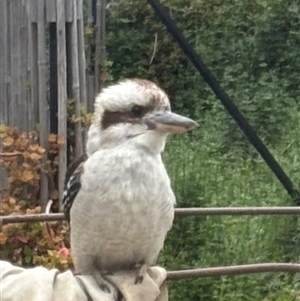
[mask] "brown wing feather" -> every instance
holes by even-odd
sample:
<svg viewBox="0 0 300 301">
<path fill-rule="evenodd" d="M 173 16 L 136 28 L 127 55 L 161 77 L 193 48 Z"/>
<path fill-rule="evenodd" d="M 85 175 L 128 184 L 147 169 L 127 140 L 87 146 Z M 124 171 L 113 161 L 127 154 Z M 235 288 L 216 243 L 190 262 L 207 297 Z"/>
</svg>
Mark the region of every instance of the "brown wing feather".
<svg viewBox="0 0 300 301">
<path fill-rule="evenodd" d="M 63 198 L 62 202 L 65 216 L 68 222 L 70 222 L 70 211 L 73 203 L 81 187 L 81 176 L 83 172 L 83 167 L 85 162 L 87 158 L 87 154 L 83 154 L 70 165 L 66 174 L 65 183 L 65 189 L 63 194 Z"/>
</svg>

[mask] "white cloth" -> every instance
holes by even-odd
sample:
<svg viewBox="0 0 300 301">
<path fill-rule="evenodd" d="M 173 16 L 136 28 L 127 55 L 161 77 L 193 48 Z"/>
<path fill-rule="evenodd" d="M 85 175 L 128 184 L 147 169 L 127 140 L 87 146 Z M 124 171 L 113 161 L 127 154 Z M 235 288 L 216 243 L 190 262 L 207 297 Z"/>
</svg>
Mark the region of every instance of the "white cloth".
<svg viewBox="0 0 300 301">
<path fill-rule="evenodd" d="M 8 262 L 4 261 L 0 261 L 0 293 L 1 301 L 83 301 L 116 301 L 118 296 L 116 288 L 121 292 L 126 301 L 168 301 L 168 294 L 165 282 L 167 274 L 163 268 L 157 267 L 149 268 L 141 284 L 134 284 L 135 276 L 135 272 L 120 272 L 106 277 L 109 281 L 109 285 L 111 293 L 104 292 L 99 288 L 91 276 L 82 276 L 78 275 L 74 276 L 71 271 L 61 272 L 56 269 L 49 270 L 43 267 L 38 267 L 26 269 L 12 265 Z"/>
</svg>

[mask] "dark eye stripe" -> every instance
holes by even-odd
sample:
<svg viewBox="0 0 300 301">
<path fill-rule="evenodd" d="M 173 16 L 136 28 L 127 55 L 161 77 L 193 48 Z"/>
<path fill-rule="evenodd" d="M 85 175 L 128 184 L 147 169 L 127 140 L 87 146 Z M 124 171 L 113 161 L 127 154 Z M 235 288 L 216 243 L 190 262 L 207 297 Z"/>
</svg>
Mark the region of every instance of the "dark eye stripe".
<svg viewBox="0 0 300 301">
<path fill-rule="evenodd" d="M 128 121 L 130 118 L 130 113 L 128 112 L 115 112 L 105 111 L 102 118 L 101 125 L 102 129 L 104 130 L 111 126 L 116 124 L 128 122 Z"/>
<path fill-rule="evenodd" d="M 118 111 L 116 112 L 105 110 L 101 121 L 101 126 L 102 130 L 104 130 L 111 126 L 121 123 L 129 123 L 136 124 L 141 122 L 140 120 L 143 116 L 149 112 L 154 111 L 155 107 L 152 103 L 147 106 L 144 106 L 134 105 L 127 111 Z M 160 108 L 156 108 L 157 109 L 162 109 L 167 111 L 171 110 L 169 105 L 165 106 L 160 106 Z"/>
<path fill-rule="evenodd" d="M 121 123 L 140 123 L 140 118 L 150 111 L 151 111 L 155 108 L 149 106 L 143 107 L 145 106 L 134 105 L 127 111 L 123 112 L 117 111 L 119 112 L 114 112 L 106 110 L 103 115 L 102 119 L 101 124 L 102 129 L 104 130 L 113 125 L 115 125 Z"/>
<path fill-rule="evenodd" d="M 104 130 L 111 126 L 121 123 L 129 123 L 136 124 L 141 123 L 141 119 L 140 119 L 146 112 L 147 111 L 143 111 L 143 114 L 140 116 L 133 116 L 132 112 L 131 111 L 127 112 L 115 112 L 105 111 L 101 122 L 101 126 L 102 130 Z"/>
</svg>

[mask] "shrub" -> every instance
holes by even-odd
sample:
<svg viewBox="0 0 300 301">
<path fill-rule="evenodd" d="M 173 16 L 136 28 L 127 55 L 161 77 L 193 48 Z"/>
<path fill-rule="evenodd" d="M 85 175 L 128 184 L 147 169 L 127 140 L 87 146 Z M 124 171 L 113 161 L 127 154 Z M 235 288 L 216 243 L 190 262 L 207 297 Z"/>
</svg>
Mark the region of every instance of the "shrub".
<svg viewBox="0 0 300 301">
<path fill-rule="evenodd" d="M 45 153 L 45 149 L 38 144 L 36 133 L 20 133 L 15 129 L 10 128 L 4 125 L 0 125 L 0 136 L 3 146 L 0 155 L 1 160 L 0 163 L 5 170 L 8 178 L 8 187 L 4 192 L 0 211 L 0 215 L 31 214 L 41 213 L 41 208 L 38 206 L 39 202 L 39 183 L 41 170 L 45 171 L 49 178 L 51 196 L 57 196 L 57 191 L 55 187 L 53 178 L 57 169 L 57 155 L 59 147 L 65 142 L 55 135 L 50 135 L 48 140 L 49 148 L 49 156 L 52 160 L 43 160 Z M 4 225 L 0 237 L 0 255 L 1 259 L 8 260 L 15 264 L 26 266 L 38 265 L 41 264 L 50 268 L 56 267 L 62 269 L 72 266 L 71 258 L 67 247 L 69 246 L 66 226 L 61 222 L 53 222 L 51 223 L 30 223 L 12 224 Z"/>
</svg>

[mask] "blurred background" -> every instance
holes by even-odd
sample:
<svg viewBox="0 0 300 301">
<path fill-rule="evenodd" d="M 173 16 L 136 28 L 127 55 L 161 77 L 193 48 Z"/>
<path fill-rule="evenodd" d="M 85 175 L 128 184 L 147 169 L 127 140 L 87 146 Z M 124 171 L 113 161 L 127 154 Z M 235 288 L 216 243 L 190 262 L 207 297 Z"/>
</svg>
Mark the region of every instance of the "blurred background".
<svg viewBox="0 0 300 301">
<path fill-rule="evenodd" d="M 2 204 L 1 215 L 16 212 L 39 212 L 39 206 L 46 207 L 45 199 L 53 199 L 55 212 L 55 200 L 59 200 L 65 168 L 59 176 L 60 161 L 66 165 L 84 150 L 84 141 L 93 108 L 94 95 L 104 86 L 119 79 L 133 77 L 146 78 L 158 84 L 169 94 L 173 110 L 195 119 L 200 125 L 197 130 L 187 135 L 170 137 L 163 157 L 177 197 L 177 207 L 278 206 L 295 205 L 275 176 L 254 149 L 205 82 L 155 15 L 151 7 L 141 0 L 91 1 L 77 2 L 77 21 L 65 26 L 66 40 L 71 39 L 76 24 L 79 54 L 86 68 L 79 68 L 78 79 L 74 73 L 74 54 L 71 46 L 66 46 L 67 63 L 64 102 L 60 103 L 59 90 L 64 83 L 58 80 L 51 83 L 51 74 L 57 74 L 61 66 L 50 50 L 58 45 L 58 26 L 57 19 L 45 23 L 44 30 L 37 41 L 44 36 L 44 62 L 35 68 L 45 75 L 45 99 L 36 96 L 37 106 L 32 100 L 35 92 L 32 81 L 34 69 L 27 61 L 23 78 L 17 80 L 21 93 L 7 93 L 8 82 L 13 90 L 13 72 L 2 73 L 0 90 L 2 109 L 0 134 L 2 139 L 1 159 L 3 174 Z M 182 32 L 250 123 L 296 185 L 300 183 L 300 4 L 298 0 L 221 0 L 161 0 Z M 169 270 L 268 262 L 299 262 L 300 249 L 299 218 L 295 216 L 210 216 L 177 218 L 158 262 Z M 300 301 L 300 275 L 279 273 L 241 276 L 229 276 L 170 282 L 170 300 L 241 301 Z M 62 258 L 59 250 L 68 245 L 68 232 L 61 223 L 53 223 L 52 239 L 47 238 L 43 224 L 6 226 L 0 240 L 3 247 L 0 257 L 24 265 L 41 264 L 64 269 L 71 265 L 71 258 Z M 7 22 L 6 41 L 14 41 L 14 27 L 9 19 L 15 13 L 31 14 L 28 20 L 18 28 L 27 28 L 28 39 L 38 33 L 42 19 L 32 20 L 32 12 L 24 1 L 15 7 L 6 0 L 2 0 L 2 13 L 9 12 L 1 22 Z M 7 50 L 8 44 L 2 44 L 3 53 L 10 53 L 9 64 L 1 54 L 0 68 L 10 69 L 17 62 L 19 67 L 23 56 Z M 29 109 L 31 103 L 34 111 L 29 122 L 18 123 L 25 112 L 22 108 L 15 118 L 10 118 L 18 104 Z M 84 41 L 85 58 L 81 57 L 80 38 Z M 41 123 L 45 125 L 44 140 L 40 139 Z M 27 56 L 32 59 L 29 42 L 25 40 L 28 49 Z M 46 2 L 42 16 L 48 19 Z M 60 121 L 59 112 L 65 112 L 64 121 Z M 44 193 L 40 190 L 44 173 Z M 6 34 L 3 25 L 0 34 Z M 41 113 L 47 118 L 41 122 Z M 22 36 L 17 28 L 19 40 Z M 58 111 L 62 103 L 66 106 Z"/>
</svg>

